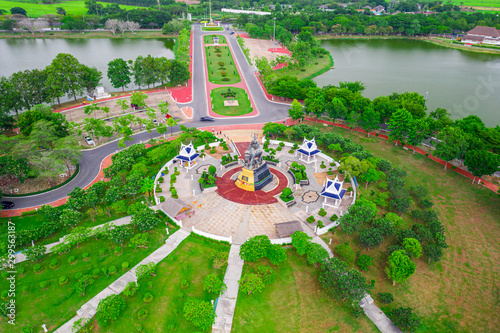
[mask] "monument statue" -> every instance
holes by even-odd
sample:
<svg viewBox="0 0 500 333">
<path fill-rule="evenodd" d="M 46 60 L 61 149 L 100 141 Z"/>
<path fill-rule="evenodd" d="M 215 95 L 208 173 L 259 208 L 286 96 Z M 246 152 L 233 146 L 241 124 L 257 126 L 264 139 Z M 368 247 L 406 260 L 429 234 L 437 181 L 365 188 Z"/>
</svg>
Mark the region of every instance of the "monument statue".
<svg viewBox="0 0 500 333">
<path fill-rule="evenodd" d="M 273 177 L 267 164 L 263 159 L 263 150 L 257 140 L 257 135 L 252 133 L 252 140 L 249 145 L 249 146 L 244 155 L 245 163 L 235 182 L 238 187 L 248 191 L 257 191 L 263 189 L 266 185 L 272 181 Z"/>
<path fill-rule="evenodd" d="M 253 139 L 250 144 L 244 155 L 245 157 L 245 166 L 249 169 L 254 169 L 261 165 L 263 161 L 263 150 L 257 140 L 257 136 L 252 133 L 252 137 Z"/>
</svg>

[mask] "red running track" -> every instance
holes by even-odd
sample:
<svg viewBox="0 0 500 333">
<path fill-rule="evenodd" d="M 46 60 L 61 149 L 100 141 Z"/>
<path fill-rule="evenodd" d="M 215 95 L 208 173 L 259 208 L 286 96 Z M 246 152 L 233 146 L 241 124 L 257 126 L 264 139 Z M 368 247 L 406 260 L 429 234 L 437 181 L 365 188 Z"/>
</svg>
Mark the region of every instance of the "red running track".
<svg viewBox="0 0 500 333">
<path fill-rule="evenodd" d="M 270 168 L 273 175 L 278 178 L 279 182 L 276 188 L 268 192 L 262 190 L 256 191 L 247 191 L 237 187 L 234 180 L 230 179 L 234 174 L 240 171 L 243 167 L 237 167 L 226 172 L 223 176 L 216 179 L 217 193 L 222 197 L 230 201 L 247 205 L 261 205 L 277 203 L 278 201 L 274 196 L 280 193 L 288 184 L 288 179 L 283 173 L 274 168 Z"/>
</svg>

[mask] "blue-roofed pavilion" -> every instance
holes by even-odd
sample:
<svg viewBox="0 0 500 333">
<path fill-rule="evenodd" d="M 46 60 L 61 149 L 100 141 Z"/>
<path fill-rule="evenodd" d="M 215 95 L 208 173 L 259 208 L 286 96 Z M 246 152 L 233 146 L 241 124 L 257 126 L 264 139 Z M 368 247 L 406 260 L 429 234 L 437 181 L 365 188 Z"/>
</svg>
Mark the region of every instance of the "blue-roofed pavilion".
<svg viewBox="0 0 500 333">
<path fill-rule="evenodd" d="M 346 189 L 343 189 L 343 182 L 340 182 L 336 176 L 334 180 L 328 179 L 319 196 L 324 196 L 323 208 L 325 205 L 337 208 L 339 207 L 344 196 L 346 192 Z"/>
<path fill-rule="evenodd" d="M 176 158 L 181 161 L 181 165 L 189 169 L 193 167 L 196 163 L 196 159 L 199 155 L 196 151 L 196 149 L 194 148 L 192 143 L 188 145 L 181 144 L 181 148 L 179 154 Z"/>
<path fill-rule="evenodd" d="M 314 138 L 311 140 L 307 140 L 305 137 L 304 140 L 302 144 L 297 151 L 301 154 L 299 158 L 300 160 L 309 163 L 313 162 L 317 159 L 315 155 L 321 152 L 318 148 L 317 146 Z"/>
</svg>

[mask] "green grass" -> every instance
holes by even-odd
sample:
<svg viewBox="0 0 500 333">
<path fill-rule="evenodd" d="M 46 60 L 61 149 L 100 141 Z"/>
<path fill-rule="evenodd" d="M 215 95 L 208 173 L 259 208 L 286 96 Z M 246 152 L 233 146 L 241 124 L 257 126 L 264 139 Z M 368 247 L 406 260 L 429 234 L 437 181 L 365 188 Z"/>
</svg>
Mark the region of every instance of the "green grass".
<svg viewBox="0 0 500 333">
<path fill-rule="evenodd" d="M 240 82 L 241 79 L 235 65 L 232 55 L 228 46 L 207 46 L 205 49 L 206 53 L 208 76 L 210 82 L 218 84 L 232 84 Z M 220 45 L 225 43 L 225 39 L 220 39 L 219 41 Z M 205 39 L 210 38 L 213 36 L 206 36 Z M 215 52 L 217 48 L 220 52 L 219 53 Z M 212 43 L 210 40 L 208 43 Z"/>
<path fill-rule="evenodd" d="M 407 186 L 421 184 L 426 186 L 434 203 L 433 209 L 440 213 L 440 219 L 446 231 L 446 236 L 449 247 L 443 251 L 444 255 L 440 262 L 428 264 L 424 256 L 415 261 L 417 268 L 415 273 L 406 283 L 393 286 L 384 271 L 387 259 L 386 248 L 389 243 L 385 241 L 380 247 L 369 251 L 360 247 L 356 234 L 348 236 L 337 230 L 333 235 L 329 233 L 321 236 L 327 243 L 332 239 L 331 248 L 348 240 L 354 250 L 372 256 L 377 264 L 364 274 L 368 280 L 376 279 L 373 296 L 380 292 L 390 292 L 394 294 L 395 302 L 385 307 L 374 297 L 379 306 L 386 310 L 400 305 L 413 307 L 417 313 L 423 317 L 423 324 L 420 332 L 495 332 L 500 324 L 500 320 L 496 315 L 500 310 L 498 299 L 498 287 L 495 282 L 498 278 L 500 255 L 500 240 L 493 236 L 500 234 L 500 199 L 494 192 L 477 185 L 472 185 L 470 180 L 450 170 L 444 171 L 442 166 L 423 156 L 402 149 L 375 137 L 366 138 L 366 135 L 335 127 L 325 127 L 310 123 L 311 125 L 340 134 L 362 145 L 376 156 L 388 159 L 394 165 L 401 165 L 407 172 Z M 361 182 L 360 195 L 370 196 L 370 189 L 376 189 L 376 185 L 369 185 L 367 192 Z M 411 225 L 414 221 L 407 215 L 403 218 Z"/>
<path fill-rule="evenodd" d="M 40 213 L 35 215 L 12 217 L 12 222 L 16 223 L 16 231 L 19 231 L 36 227 L 42 225 L 45 221 Z M 93 222 L 87 214 L 83 214 L 83 220 L 76 226 L 93 227 L 128 215 L 127 213 L 119 214 L 111 210 L 111 215 L 97 216 Z M 63 236 L 70 233 L 72 228 L 70 227 L 64 227 L 49 237 L 40 239 L 34 244 L 45 245 L 58 241 Z M 8 218 L 0 218 L 0 242 L 6 241 L 8 232 Z M 130 205 L 136 202 L 145 201 L 144 195 L 134 199 L 127 199 L 128 205 Z M 61 206 L 57 208 L 62 210 L 65 206 Z"/>
<path fill-rule="evenodd" d="M 306 66 L 302 67 L 290 66 L 274 71 L 274 72 L 278 77 L 287 76 L 296 76 L 299 80 L 308 78 L 312 78 L 317 76 L 329 70 L 333 65 L 333 60 L 331 56 L 325 55 L 324 54 L 323 58 L 318 57 L 312 58 Z"/>
<path fill-rule="evenodd" d="M 204 37 L 204 43 L 207 44 L 212 44 L 214 43 L 213 39 L 214 37 L 218 37 L 219 39 L 219 44 L 226 44 L 226 40 L 225 36 L 221 35 L 207 35 L 205 36 Z"/>
<path fill-rule="evenodd" d="M 298 256 L 294 249 L 287 249 L 288 260 L 275 267 L 276 279 L 273 283 L 265 287 L 261 293 L 249 295 L 239 292 L 233 323 L 233 332 L 244 333 L 264 332 L 268 333 L 278 332 L 378 332 L 377 328 L 368 318 L 364 317 L 357 319 L 352 316 L 349 307 L 333 299 L 321 286 L 318 281 L 320 270 L 307 263 L 305 256 Z M 245 262 L 243 275 L 254 271 L 259 264 L 267 263 L 263 261 L 255 263 Z"/>
<path fill-rule="evenodd" d="M 0 9 L 5 9 L 10 15 L 10 9 L 13 7 L 20 7 L 26 10 L 27 14 L 31 17 L 37 17 L 48 14 L 56 14 L 56 8 L 61 7 L 65 9 L 67 14 L 80 15 L 87 14 L 87 9 L 85 6 L 85 1 L 70 1 L 52 4 L 37 4 L 22 2 L 0 0 Z M 141 8 L 137 6 L 121 5 L 120 4 L 120 8 L 130 10 L 130 9 Z M 111 4 L 102 2 L 98 2 L 98 4 L 102 4 L 104 6 L 108 6 Z"/>
<path fill-rule="evenodd" d="M 252 112 L 253 108 L 251 107 L 251 103 L 244 89 L 231 87 L 230 89 L 236 93 L 235 101 L 237 99 L 239 106 L 224 106 L 224 102 L 228 98 L 224 98 L 220 93 L 227 92 L 228 88 L 227 87 L 213 89 L 210 94 L 213 100 L 212 105 L 212 109 L 215 113 L 226 116 L 238 116 L 247 114 Z"/>
<path fill-rule="evenodd" d="M 223 27 L 204 27 L 203 25 L 202 30 L 203 31 L 223 31 Z"/>
<path fill-rule="evenodd" d="M 214 250 L 229 252 L 229 246 L 200 238 L 195 235 L 191 235 L 179 245 L 177 249 L 157 265 L 156 277 L 150 277 L 140 281 L 140 289 L 133 297 L 126 297 L 126 307 L 119 320 L 112 323 L 104 328 L 99 328 L 97 332 L 132 332 L 142 326 L 145 332 L 194 332 L 198 331 L 193 325 L 185 320 L 183 314 L 183 307 L 186 300 L 191 297 L 202 299 L 208 301 L 215 300 L 216 296 L 203 290 L 203 280 L 205 276 L 214 273 L 222 280 L 225 273 L 226 265 L 221 269 L 214 269 L 210 253 Z M 137 312 L 142 308 L 149 310 L 149 317 L 142 321 L 137 320 Z M 153 294 L 154 300 L 150 303 L 144 303 L 142 299 L 147 291 Z M 189 286 L 185 289 L 181 289 L 180 284 L 183 279 L 188 280 Z M 152 282 L 152 289 L 148 286 Z"/>
<path fill-rule="evenodd" d="M 128 240 L 124 243 L 122 255 L 115 255 L 112 250 L 119 244 L 106 240 L 97 240 L 93 238 L 80 244 L 79 248 L 74 247 L 69 253 L 63 255 L 49 254 L 40 262 L 44 268 L 42 272 L 37 274 L 33 273 L 31 262 L 24 262 L 16 265 L 17 269 L 24 267 L 25 273 L 16 275 L 16 305 L 17 309 L 16 326 L 16 331 L 29 324 L 34 324 L 36 328 L 33 332 L 43 332 L 41 325 L 45 323 L 50 331 L 55 329 L 76 315 L 76 311 L 86 302 L 96 295 L 124 273 L 121 267 L 122 262 L 129 262 L 131 268 L 163 244 L 167 237 L 163 223 L 153 230 L 149 231 L 149 247 L 145 249 L 134 249 L 128 248 Z M 76 282 L 75 275 L 78 271 L 84 274 L 91 274 L 94 268 L 108 268 L 114 265 L 117 269 L 117 274 L 106 277 L 103 273 L 92 285 L 87 287 L 86 295 L 82 297 L 76 293 L 72 287 Z M 61 265 L 55 270 L 49 269 L 49 264 L 52 259 L 58 259 Z M 63 287 L 59 286 L 58 279 L 63 275 L 69 277 L 69 283 Z M 2 278 L 0 282 L 0 291 L 6 290 L 10 287 L 8 281 Z M 4 322 L 0 326 L 0 332 L 12 332 L 12 328 Z M 44 291 L 40 290 L 39 283 L 46 280 L 49 284 L 48 289 Z M 97 252 L 102 248 L 108 249 L 108 254 L 101 258 Z M 75 264 L 71 265 L 66 261 L 70 256 L 74 256 L 78 259 Z M 85 252 L 90 254 L 88 262 L 83 260 L 81 255 Z M 22 292 L 23 285 L 30 289 L 26 294 Z"/>
</svg>

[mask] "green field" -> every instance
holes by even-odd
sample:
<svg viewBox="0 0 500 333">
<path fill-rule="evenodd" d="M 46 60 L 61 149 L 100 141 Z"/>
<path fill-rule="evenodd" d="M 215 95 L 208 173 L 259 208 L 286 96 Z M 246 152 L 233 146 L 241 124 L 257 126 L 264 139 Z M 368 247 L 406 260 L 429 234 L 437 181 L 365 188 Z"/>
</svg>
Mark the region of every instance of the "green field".
<svg viewBox="0 0 500 333">
<path fill-rule="evenodd" d="M 223 97 L 221 94 L 227 92 L 228 88 L 224 87 L 211 90 L 212 103 L 213 107 L 212 108 L 215 113 L 226 116 L 238 116 L 247 114 L 253 111 L 252 110 L 251 103 L 244 89 L 231 87 L 231 91 L 236 92 L 234 99 L 238 101 L 238 106 L 224 106 L 224 101 L 228 99 Z"/>
<path fill-rule="evenodd" d="M 26 10 L 29 17 L 38 17 L 47 14 L 56 14 L 56 8 L 61 7 L 65 9 L 67 14 L 78 15 L 87 14 L 87 9 L 85 6 L 85 1 L 70 1 L 52 4 L 34 4 L 30 3 L 0 0 L 0 9 L 5 9 L 10 15 L 10 8 L 15 7 L 20 7 Z M 138 8 L 142 8 L 137 6 L 120 5 L 120 8 L 126 9 L 128 10 Z M 108 6 L 111 4 L 102 2 L 97 2 L 104 6 Z"/>
<path fill-rule="evenodd" d="M 228 46 L 205 46 L 207 66 L 209 81 L 218 84 L 232 84 L 240 82 L 241 79 L 237 70 L 230 50 Z M 205 44 L 213 44 L 213 36 L 204 36 Z M 219 36 L 219 44 L 225 44 L 226 40 L 224 36 Z"/>
</svg>

